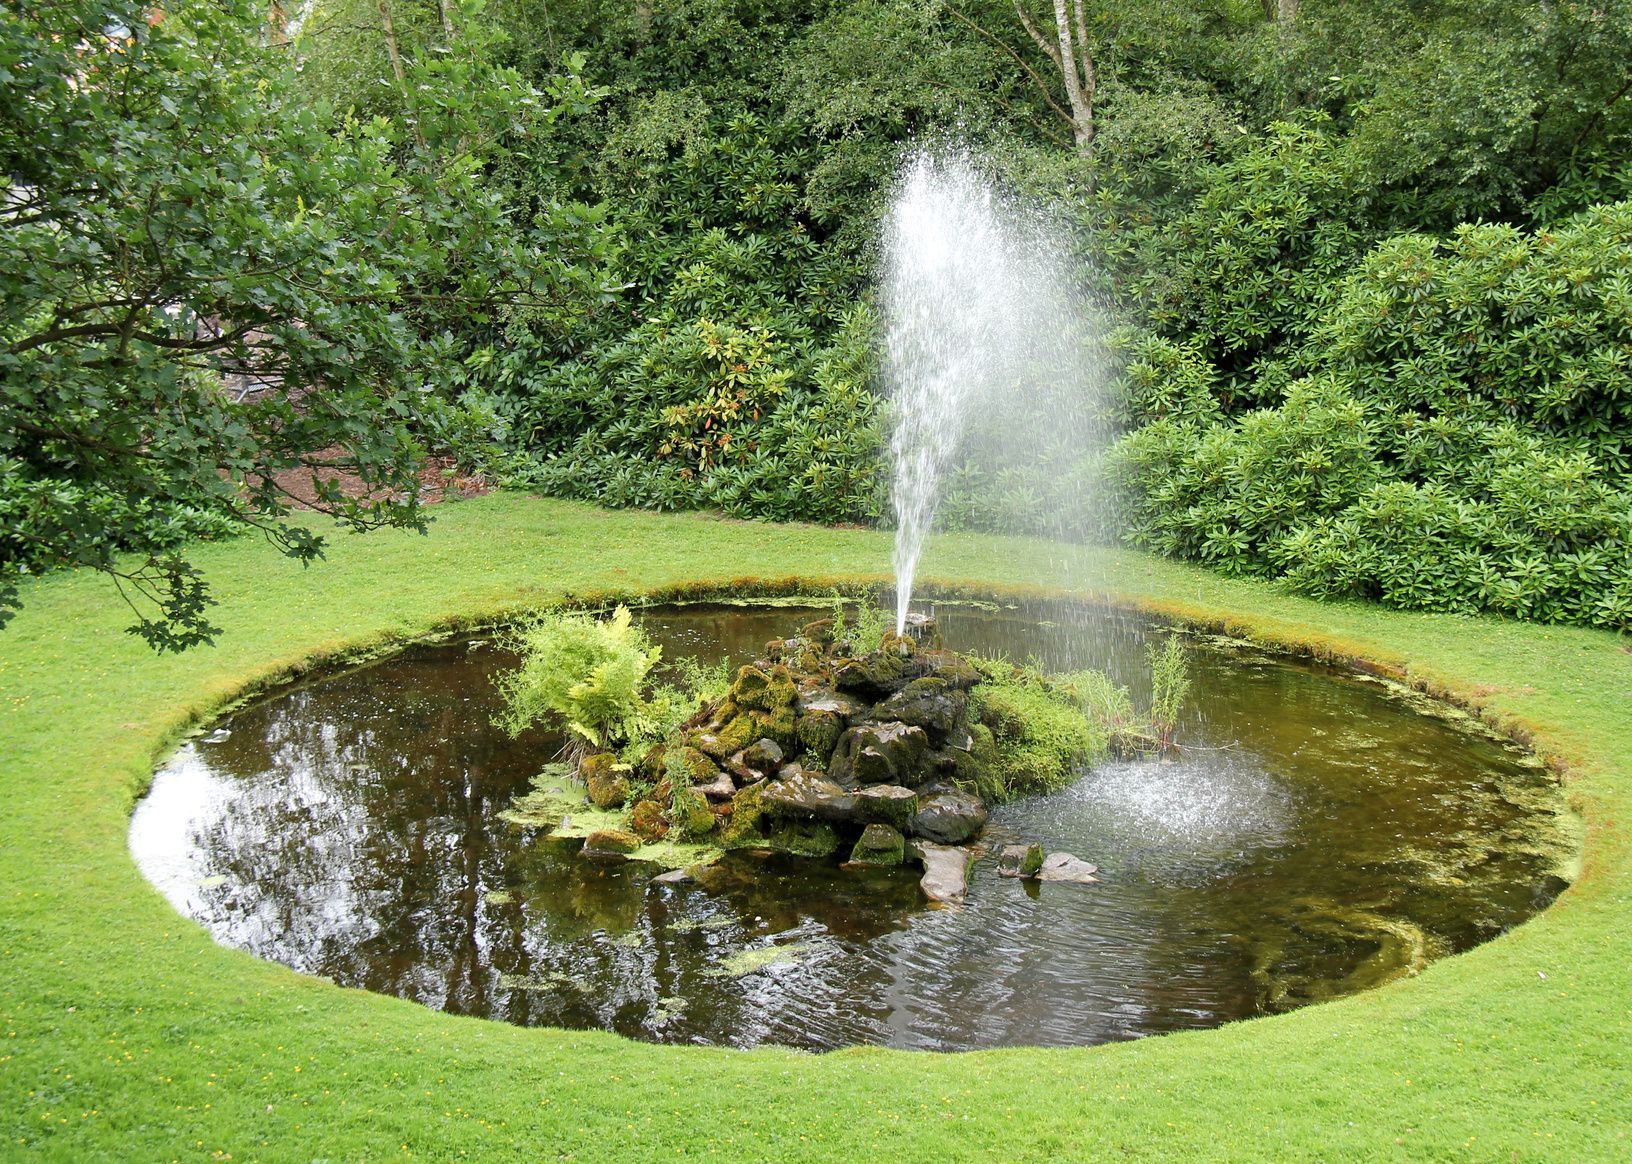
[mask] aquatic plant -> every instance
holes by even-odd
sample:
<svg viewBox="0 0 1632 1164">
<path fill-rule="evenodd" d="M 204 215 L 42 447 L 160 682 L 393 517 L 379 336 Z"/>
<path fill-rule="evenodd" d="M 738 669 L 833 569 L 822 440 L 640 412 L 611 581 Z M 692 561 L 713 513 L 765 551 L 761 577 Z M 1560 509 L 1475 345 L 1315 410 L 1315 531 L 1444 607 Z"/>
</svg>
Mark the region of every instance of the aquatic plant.
<svg viewBox="0 0 1632 1164">
<path fill-rule="evenodd" d="M 1149 719 L 1151 734 L 1162 749 L 1174 747 L 1178 720 L 1190 688 L 1190 678 L 1183 648 L 1177 636 L 1170 635 L 1161 648 L 1152 643 L 1146 648 L 1152 671 L 1152 692 Z"/>
</svg>

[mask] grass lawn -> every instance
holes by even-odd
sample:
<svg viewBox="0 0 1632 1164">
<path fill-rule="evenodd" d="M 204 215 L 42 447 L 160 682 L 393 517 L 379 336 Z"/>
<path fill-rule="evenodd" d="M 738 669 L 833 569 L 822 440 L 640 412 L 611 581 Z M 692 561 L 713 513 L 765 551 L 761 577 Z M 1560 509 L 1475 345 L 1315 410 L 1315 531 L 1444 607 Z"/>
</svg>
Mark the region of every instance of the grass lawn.
<svg viewBox="0 0 1632 1164">
<path fill-rule="evenodd" d="M 429 538 L 391 532 L 335 539 L 328 560 L 303 571 L 251 539 L 201 548 L 195 558 L 222 597 L 220 646 L 159 658 L 120 629 L 132 620 L 103 579 L 78 573 L 27 587 L 26 608 L 0 639 L 0 1158 L 159 1160 L 549 1159 L 1028 1160 L 1049 1158 L 1632 1159 L 1632 652 L 1610 633 L 1318 603 L 1129 552 L 1079 550 L 997 537 L 945 537 L 932 544 L 924 569 L 935 581 L 989 590 L 1002 586 L 1085 589 L 1318 652 L 1370 658 L 1485 709 L 1559 763 L 1588 830 L 1581 878 L 1548 912 L 1499 940 L 1367 995 L 1210 1031 L 1081 1050 L 1018 1050 L 945 1055 L 860 1049 L 825 1055 L 646 1046 L 610 1035 L 513 1028 L 335 986 L 215 945 L 143 881 L 125 849 L 129 813 L 155 762 L 183 731 L 244 691 L 324 657 L 573 595 L 646 592 L 733 581 L 878 575 L 889 567 L 885 534 L 632 513 L 499 494 L 440 508 Z"/>
</svg>

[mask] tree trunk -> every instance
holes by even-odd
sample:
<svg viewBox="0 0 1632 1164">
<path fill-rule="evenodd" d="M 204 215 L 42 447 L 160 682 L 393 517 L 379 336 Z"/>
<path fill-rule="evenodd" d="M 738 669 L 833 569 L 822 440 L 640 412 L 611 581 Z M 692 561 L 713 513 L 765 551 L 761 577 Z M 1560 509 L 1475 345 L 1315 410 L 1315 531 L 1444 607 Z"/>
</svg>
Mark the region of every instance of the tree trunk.
<svg viewBox="0 0 1632 1164">
<path fill-rule="evenodd" d="M 416 139 L 421 146 L 427 144 L 415 113 L 415 106 L 406 81 L 405 72 L 393 21 L 387 0 L 376 0 L 388 56 L 404 107 L 404 115 L 412 119 Z"/>
<path fill-rule="evenodd" d="M 1016 13 L 1029 36 L 1054 63 L 1064 84 L 1070 111 L 1068 115 L 1078 153 L 1091 158 L 1095 133 L 1094 102 L 1097 83 L 1096 71 L 1087 36 L 1083 0 L 1073 0 L 1070 10 L 1065 0 L 1054 0 L 1056 41 L 1052 42 L 1040 32 L 1020 0 L 1013 0 Z"/>
</svg>

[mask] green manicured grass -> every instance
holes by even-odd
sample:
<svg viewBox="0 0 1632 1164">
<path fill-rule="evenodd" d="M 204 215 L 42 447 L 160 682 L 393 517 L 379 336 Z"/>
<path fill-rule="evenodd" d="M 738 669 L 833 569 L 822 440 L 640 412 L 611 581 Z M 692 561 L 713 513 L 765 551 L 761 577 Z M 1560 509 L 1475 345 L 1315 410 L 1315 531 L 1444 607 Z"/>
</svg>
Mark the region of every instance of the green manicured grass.
<svg viewBox="0 0 1632 1164">
<path fill-rule="evenodd" d="M 196 557 L 224 597 L 220 646 L 162 659 L 119 631 L 130 619 L 101 578 L 55 576 L 27 589 L 27 609 L 0 639 L 0 1157 L 281 1160 L 424 1158 L 634 1160 L 677 1158 L 941 1160 L 994 1157 L 1628 1159 L 1632 1121 L 1632 655 L 1610 634 L 1315 603 L 1131 553 L 1078 550 L 994 537 L 942 538 L 931 547 L 926 572 L 947 584 L 1086 588 L 1316 651 L 1375 658 L 1533 735 L 1538 748 L 1568 765 L 1568 786 L 1588 825 L 1583 875 L 1552 909 L 1500 940 L 1367 995 L 1211 1031 L 1090 1049 L 933 1055 L 862 1049 L 826 1055 L 645 1046 L 610 1035 L 533 1030 L 443 1015 L 405 1002 L 338 987 L 215 945 L 143 881 L 125 850 L 128 815 L 156 760 L 186 727 L 243 691 L 322 656 L 570 595 L 734 580 L 880 574 L 889 560 L 884 535 L 595 510 L 511 495 L 445 507 L 428 539 L 390 532 L 337 539 L 328 561 L 303 571 L 254 541 L 205 546 Z"/>
</svg>

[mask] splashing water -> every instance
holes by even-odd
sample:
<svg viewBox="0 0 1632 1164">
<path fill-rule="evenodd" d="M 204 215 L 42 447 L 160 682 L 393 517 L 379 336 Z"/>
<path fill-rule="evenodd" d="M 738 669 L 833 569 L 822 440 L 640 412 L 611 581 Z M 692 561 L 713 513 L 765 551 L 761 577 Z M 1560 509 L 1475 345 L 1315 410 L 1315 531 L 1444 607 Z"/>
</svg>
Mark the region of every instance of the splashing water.
<svg viewBox="0 0 1632 1164">
<path fill-rule="evenodd" d="M 1060 405 L 1060 392 L 1093 383 L 1084 316 L 1068 295 L 1066 252 L 1038 215 L 999 195 L 966 149 L 919 150 L 904 169 L 885 227 L 881 298 L 886 324 L 886 376 L 894 407 L 892 503 L 897 524 L 893 561 L 897 586 L 896 630 L 903 632 L 919 561 L 941 499 L 942 483 L 957 461 L 979 460 L 993 474 L 1082 434 L 1084 409 Z"/>
</svg>

